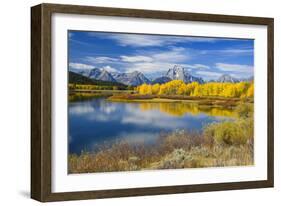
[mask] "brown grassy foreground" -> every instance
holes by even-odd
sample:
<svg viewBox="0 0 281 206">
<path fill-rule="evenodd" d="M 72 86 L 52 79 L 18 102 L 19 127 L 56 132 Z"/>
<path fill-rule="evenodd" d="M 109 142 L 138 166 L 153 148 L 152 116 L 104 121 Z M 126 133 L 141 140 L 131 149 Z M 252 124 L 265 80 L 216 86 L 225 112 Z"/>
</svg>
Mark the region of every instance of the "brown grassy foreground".
<svg viewBox="0 0 281 206">
<path fill-rule="evenodd" d="M 202 133 L 190 133 L 183 131 L 177 131 L 167 134 L 160 134 L 154 145 L 148 145 L 139 142 L 134 144 L 123 141 L 118 141 L 101 145 L 97 151 L 93 153 L 83 153 L 79 156 L 74 154 L 69 155 L 69 173 L 79 173 L 102 172 L 162 169 L 193 168 L 211 167 L 232 166 L 245 166 L 254 164 L 253 140 L 253 107 L 249 104 L 238 105 L 236 111 L 239 117 L 236 121 L 228 121 L 206 125 Z"/>
<path fill-rule="evenodd" d="M 230 145 L 212 143 L 198 134 L 190 134 L 180 131 L 159 138 L 158 143 L 153 146 L 146 146 L 140 143 L 134 145 L 124 142 L 117 142 L 110 146 L 104 146 L 104 148 L 95 153 L 83 153 L 79 156 L 75 155 L 69 155 L 69 172 L 72 173 L 109 172 L 114 171 L 129 171 L 136 170 L 159 169 L 195 168 L 208 167 L 233 166 L 253 165 L 253 145 L 251 140 L 244 144 Z"/>
</svg>

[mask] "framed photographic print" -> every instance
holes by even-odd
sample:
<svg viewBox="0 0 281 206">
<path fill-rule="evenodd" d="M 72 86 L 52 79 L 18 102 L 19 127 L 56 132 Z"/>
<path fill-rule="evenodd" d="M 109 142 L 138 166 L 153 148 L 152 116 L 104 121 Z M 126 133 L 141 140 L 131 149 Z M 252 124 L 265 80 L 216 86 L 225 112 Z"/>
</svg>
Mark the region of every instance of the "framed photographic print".
<svg viewBox="0 0 281 206">
<path fill-rule="evenodd" d="M 66 5 L 42 4 L 31 8 L 31 71 L 32 75 L 31 90 L 31 197 L 42 202 L 68 200 L 195 192 L 273 187 L 274 172 L 273 163 L 274 146 L 273 139 L 273 19 L 269 18 L 174 12 Z"/>
</svg>

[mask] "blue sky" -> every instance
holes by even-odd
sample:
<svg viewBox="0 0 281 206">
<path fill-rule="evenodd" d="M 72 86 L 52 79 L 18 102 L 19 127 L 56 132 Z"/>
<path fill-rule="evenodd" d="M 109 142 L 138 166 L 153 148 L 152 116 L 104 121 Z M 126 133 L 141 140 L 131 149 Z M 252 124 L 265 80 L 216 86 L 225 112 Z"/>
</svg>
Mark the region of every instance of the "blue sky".
<svg viewBox="0 0 281 206">
<path fill-rule="evenodd" d="M 139 34 L 115 33 L 104 32 L 69 31 L 68 35 L 69 57 L 69 67 L 75 69 L 90 69 L 96 67 L 105 69 L 111 72 L 127 72 L 140 71 L 148 77 L 152 78 L 164 75 L 171 68 L 175 65 L 180 65 L 188 69 L 189 73 L 195 76 L 201 77 L 206 80 L 216 79 L 223 74 L 229 74 L 237 78 L 246 78 L 253 76 L 254 60 L 254 40 L 244 39 L 211 38 L 201 37 L 178 36 Z"/>
</svg>

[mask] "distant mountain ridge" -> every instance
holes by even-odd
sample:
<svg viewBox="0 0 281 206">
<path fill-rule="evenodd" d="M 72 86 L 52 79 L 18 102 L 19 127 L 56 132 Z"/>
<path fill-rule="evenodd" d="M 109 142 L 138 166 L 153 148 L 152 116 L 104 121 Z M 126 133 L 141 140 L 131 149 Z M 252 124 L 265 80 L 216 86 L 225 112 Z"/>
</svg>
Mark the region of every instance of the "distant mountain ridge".
<svg viewBox="0 0 281 206">
<path fill-rule="evenodd" d="M 88 75 L 89 78 L 91 79 L 95 79 L 105 81 L 116 82 L 116 81 L 109 72 L 104 69 L 100 70 L 102 69 L 95 68 L 91 70 L 90 71 Z"/>
<path fill-rule="evenodd" d="M 136 71 L 135 71 L 131 73 L 112 73 L 113 77 L 115 78 L 117 82 L 120 82 L 127 85 L 136 86 L 146 83 L 146 84 L 150 84 L 151 82 L 145 75 L 140 72 Z"/>
<path fill-rule="evenodd" d="M 121 83 L 108 81 L 107 81 L 92 79 L 89 78 L 80 74 L 70 71 L 68 73 L 68 82 L 74 84 L 90 84 L 102 86 L 112 86 L 125 87 L 127 86 Z"/>
<path fill-rule="evenodd" d="M 158 84 L 156 83 L 161 84 L 162 84 L 166 83 L 170 81 L 171 81 L 173 80 L 169 77 L 165 76 L 160 76 L 162 77 L 159 77 L 153 80 L 152 83 L 153 84 Z"/>
<path fill-rule="evenodd" d="M 218 78 L 217 82 L 225 83 L 226 82 L 235 83 L 239 82 L 239 80 L 235 78 L 230 75 L 226 74 L 224 74 Z"/>
<path fill-rule="evenodd" d="M 191 75 L 187 69 L 179 65 L 175 65 L 174 67 L 169 69 L 165 75 L 156 78 L 152 80 L 146 77 L 142 72 L 136 71 L 128 73 L 110 72 L 105 69 L 101 69 L 93 67 L 93 69 L 74 69 L 70 68 L 71 72 L 81 75 L 92 80 L 98 80 L 107 82 L 111 82 L 120 83 L 124 85 L 133 86 L 137 86 L 143 84 L 163 84 L 173 80 L 181 80 L 186 83 L 197 82 L 201 84 L 205 82 L 202 78 Z M 223 74 L 216 80 L 212 80 L 208 82 L 222 82 L 220 83 L 229 82 L 234 83 L 244 81 L 253 81 L 253 76 L 248 78 L 240 79 L 235 78 L 228 74 Z"/>
</svg>

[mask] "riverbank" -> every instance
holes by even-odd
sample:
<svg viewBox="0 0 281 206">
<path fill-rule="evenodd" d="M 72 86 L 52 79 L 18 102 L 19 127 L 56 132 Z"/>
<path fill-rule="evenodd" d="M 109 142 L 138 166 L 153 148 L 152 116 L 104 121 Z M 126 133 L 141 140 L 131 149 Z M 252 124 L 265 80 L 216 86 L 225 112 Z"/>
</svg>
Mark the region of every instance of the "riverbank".
<svg viewBox="0 0 281 206">
<path fill-rule="evenodd" d="M 245 103 L 253 103 L 253 98 L 246 98 L 242 99 L 238 98 L 214 97 L 194 97 L 190 96 L 174 95 L 146 95 L 134 94 L 130 94 L 126 93 L 128 94 L 115 94 L 107 98 L 108 101 L 119 102 L 139 102 L 160 103 L 170 103 L 174 102 L 193 103 L 197 103 L 198 105 L 211 106 L 233 107 L 237 106 L 237 105 L 243 101 Z"/>
<path fill-rule="evenodd" d="M 78 89 L 74 90 L 69 90 L 69 94 L 68 97 L 69 101 L 75 101 L 86 100 L 97 97 L 110 97 L 116 95 L 124 94 L 128 94 L 133 93 L 133 90 L 93 90 L 81 89 Z"/>
</svg>

